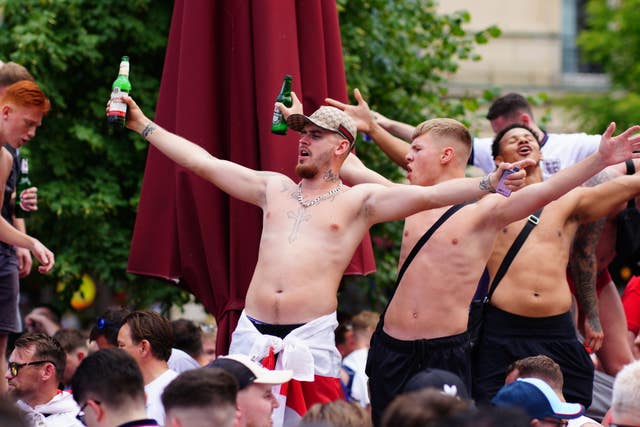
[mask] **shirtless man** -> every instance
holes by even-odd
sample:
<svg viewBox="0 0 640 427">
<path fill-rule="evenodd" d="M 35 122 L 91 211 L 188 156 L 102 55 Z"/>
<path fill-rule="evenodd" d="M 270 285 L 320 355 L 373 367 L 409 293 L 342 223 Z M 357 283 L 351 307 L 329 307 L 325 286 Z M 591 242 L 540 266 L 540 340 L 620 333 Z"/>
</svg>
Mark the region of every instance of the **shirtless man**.
<svg viewBox="0 0 640 427">
<path fill-rule="evenodd" d="M 302 405 L 334 400 L 342 395 L 339 381 L 340 355 L 335 347 L 333 332 L 336 326 L 337 290 L 344 271 L 354 251 L 372 224 L 402 218 L 422 210 L 436 208 L 480 197 L 497 184 L 499 176 L 508 165 L 485 177 L 454 180 L 432 187 L 423 187 L 400 185 L 389 187 L 373 184 L 345 187 L 339 179 L 339 169 L 355 142 L 356 128 L 347 115 L 332 107 L 321 107 L 310 118 L 297 113 L 288 117 L 288 126 L 301 132 L 296 172 L 303 178 L 298 184 L 281 173 L 257 171 L 214 157 L 199 146 L 161 128 L 149 120 L 130 97 L 124 96 L 129 108 L 127 127 L 141 134 L 152 144 L 175 162 L 216 185 L 221 190 L 236 198 L 260 207 L 263 211 L 263 227 L 257 264 L 246 296 L 245 307 L 231 342 L 230 353 L 244 353 L 259 361 L 273 353 L 278 353 L 276 368 L 293 369 L 295 380 L 305 381 L 312 397 Z M 523 183 L 524 172 L 510 175 L 513 186 Z"/>
<path fill-rule="evenodd" d="M 445 222 L 433 235 L 417 255 L 404 275 L 383 315 L 372 340 L 367 367 L 370 383 L 373 420 L 377 425 L 386 406 L 416 372 L 428 368 L 439 368 L 455 372 L 470 386 L 471 375 L 470 371 L 469 340 L 467 332 L 468 307 L 497 235 L 507 225 L 528 215 L 575 187 L 606 166 L 630 157 L 632 147 L 640 143 L 629 136 L 640 127 L 630 128 L 619 137 L 611 138 L 614 127 L 610 126 L 602 139 L 599 151 L 572 167 L 562 171 L 546 182 L 529 186 L 506 198 L 496 195 L 486 196 L 476 203 L 465 206 Z M 451 119 L 430 120 L 417 126 L 411 146 L 387 133 L 373 118 L 365 101 L 356 89 L 357 106 L 351 106 L 329 99 L 328 103 L 344 110 L 355 120 L 360 130 L 370 135 L 377 144 L 397 153 L 404 152 L 409 181 L 415 185 L 431 185 L 464 176 L 466 163 L 471 150 L 471 136 L 463 125 Z M 401 266 L 422 234 L 446 211 L 447 207 L 418 213 L 406 218 L 399 262 Z M 540 175 L 537 157 L 529 161 L 527 170 Z M 343 175 L 353 182 L 361 182 L 356 173 L 343 168 Z"/>
<path fill-rule="evenodd" d="M 640 193 L 640 173 L 632 176 L 622 176 L 597 186 L 576 188 L 545 207 L 539 221 L 520 250 L 497 288 L 485 313 L 484 333 L 479 343 L 473 367 L 475 399 L 482 401 L 491 398 L 500 387 L 506 366 L 520 358 L 541 354 L 549 356 L 561 366 L 565 378 L 564 394 L 568 400 L 581 403 L 586 407 L 590 406 L 593 381 L 593 365 L 584 348 L 577 338 L 569 310 L 572 302 L 571 294 L 566 282 L 566 269 L 573 239 L 580 224 L 588 223 L 611 213 L 619 205 Z M 493 148 L 496 164 L 529 158 L 537 161 L 540 157 L 540 151 L 533 131 L 514 124 L 497 134 Z M 499 234 L 487 266 L 492 278 L 524 223 L 522 219 L 507 226 Z M 527 184 L 542 182 L 542 172 L 537 168 L 527 169 Z M 638 158 L 638 153 L 631 157 Z"/>
</svg>

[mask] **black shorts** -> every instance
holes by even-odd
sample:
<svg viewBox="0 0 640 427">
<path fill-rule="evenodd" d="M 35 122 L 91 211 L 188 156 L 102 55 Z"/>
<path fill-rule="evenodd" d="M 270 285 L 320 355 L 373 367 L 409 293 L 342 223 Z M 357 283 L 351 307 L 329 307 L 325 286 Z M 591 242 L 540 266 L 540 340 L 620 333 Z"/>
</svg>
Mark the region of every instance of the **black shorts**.
<svg viewBox="0 0 640 427">
<path fill-rule="evenodd" d="M 383 331 L 383 320 L 381 319 L 371 339 L 371 345 L 367 361 L 366 372 L 369 378 L 369 385 L 371 401 L 372 417 L 374 425 L 380 425 L 381 418 L 385 409 L 395 396 L 401 393 L 405 385 L 417 372 L 429 368 L 436 368 L 450 371 L 460 376 L 470 391 L 471 379 L 470 372 L 469 337 L 467 332 L 447 337 L 409 341 L 398 340 L 390 336 Z"/>
<path fill-rule="evenodd" d="M 594 373 L 594 366 L 587 352 L 577 338 L 573 321 L 569 312 L 559 315 L 541 318 L 523 317 L 506 312 L 488 304 L 485 310 L 483 333 L 473 354 L 473 397 L 479 404 L 489 401 L 504 384 L 507 369 L 510 364 L 525 357 L 540 355 L 546 355 L 559 364 L 564 376 L 563 394 L 567 402 L 583 404 L 587 408 L 591 405 Z"/>
<path fill-rule="evenodd" d="M 22 327 L 19 309 L 19 276 L 17 268 L 14 271 L 6 274 L 0 275 L 0 332 L 4 334 L 22 332 Z"/>
</svg>

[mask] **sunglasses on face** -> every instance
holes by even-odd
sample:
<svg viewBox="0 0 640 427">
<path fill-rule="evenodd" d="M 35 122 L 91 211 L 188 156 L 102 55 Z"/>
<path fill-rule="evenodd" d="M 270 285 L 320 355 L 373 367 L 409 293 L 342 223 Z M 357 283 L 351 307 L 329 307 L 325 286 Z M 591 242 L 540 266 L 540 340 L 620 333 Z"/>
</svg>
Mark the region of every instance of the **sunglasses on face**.
<svg viewBox="0 0 640 427">
<path fill-rule="evenodd" d="M 36 365 L 40 365 L 46 363 L 52 363 L 56 367 L 55 363 L 49 360 L 39 360 L 41 361 L 36 361 L 24 363 L 9 362 L 8 364 L 8 368 L 12 376 L 14 377 L 18 375 L 20 370 L 24 367 L 29 366 Z"/>
</svg>

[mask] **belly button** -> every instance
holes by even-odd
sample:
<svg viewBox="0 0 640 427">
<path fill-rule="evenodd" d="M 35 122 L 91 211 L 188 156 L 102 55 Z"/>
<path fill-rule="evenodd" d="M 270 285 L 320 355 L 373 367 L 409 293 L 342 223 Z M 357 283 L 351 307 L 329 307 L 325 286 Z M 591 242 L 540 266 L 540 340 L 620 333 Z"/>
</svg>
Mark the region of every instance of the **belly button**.
<svg viewBox="0 0 640 427">
<path fill-rule="evenodd" d="M 539 293 L 535 292 L 534 291 L 534 295 L 533 293 L 534 297 L 538 297 L 541 295 Z"/>
<path fill-rule="evenodd" d="M 418 315 L 415 311 L 413 314 L 413 318 L 417 318 L 418 316 Z"/>
<path fill-rule="evenodd" d="M 280 294 L 281 293 L 284 291 L 282 289 L 278 289 L 277 291 L 276 289 L 276 293 Z"/>
</svg>

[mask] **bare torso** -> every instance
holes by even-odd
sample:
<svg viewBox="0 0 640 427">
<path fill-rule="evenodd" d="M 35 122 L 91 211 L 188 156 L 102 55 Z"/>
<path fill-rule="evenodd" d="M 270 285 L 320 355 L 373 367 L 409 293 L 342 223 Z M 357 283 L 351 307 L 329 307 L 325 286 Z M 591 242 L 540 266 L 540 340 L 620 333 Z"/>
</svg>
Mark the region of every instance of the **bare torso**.
<svg viewBox="0 0 640 427">
<path fill-rule="evenodd" d="M 504 277 L 499 284 L 492 298 L 492 305 L 511 313 L 528 317 L 546 317 L 567 312 L 571 305 L 571 295 L 566 278 L 566 268 L 572 242 L 579 224 L 572 214 L 575 205 L 576 195 L 576 190 L 545 206 L 538 224 L 529 235 Z M 487 265 L 492 278 L 508 250 L 527 220 L 523 219 L 507 226 L 498 235 L 492 255 Z"/>
<path fill-rule="evenodd" d="M 496 235 L 497 227 L 491 219 L 491 198 L 502 196 L 487 196 L 482 201 L 464 207 L 447 220 L 429 240 L 415 258 L 406 272 L 389 306 L 384 318 L 385 332 L 398 339 L 406 340 L 427 339 L 454 335 L 465 331 L 467 327 L 468 307 L 491 250 Z M 406 218 L 399 265 L 400 267 L 415 244 L 425 232 L 448 208 L 440 208 L 416 214 Z"/>
<path fill-rule="evenodd" d="M 261 321 L 273 324 L 290 324 L 303 323 L 335 311 L 337 307 L 337 291 L 342 275 L 368 228 L 361 213 L 362 197 L 358 190 L 345 187 L 334 197 L 320 202 L 314 206 L 303 208 L 296 199 L 297 184 L 285 177 L 278 176 L 270 180 L 267 190 L 267 200 L 263 215 L 263 227 L 257 264 L 247 293 L 245 309 L 248 315 Z M 305 201 L 318 194 L 305 194 Z"/>
</svg>

